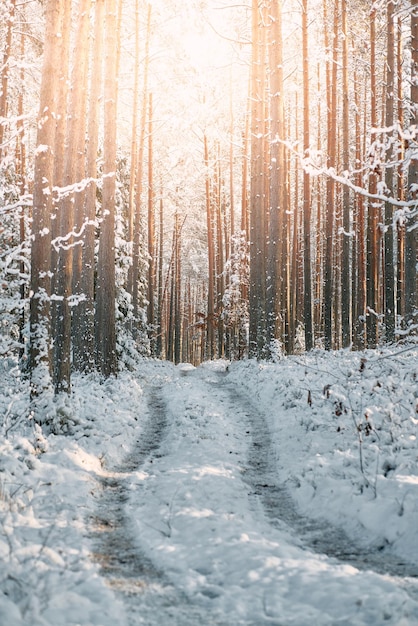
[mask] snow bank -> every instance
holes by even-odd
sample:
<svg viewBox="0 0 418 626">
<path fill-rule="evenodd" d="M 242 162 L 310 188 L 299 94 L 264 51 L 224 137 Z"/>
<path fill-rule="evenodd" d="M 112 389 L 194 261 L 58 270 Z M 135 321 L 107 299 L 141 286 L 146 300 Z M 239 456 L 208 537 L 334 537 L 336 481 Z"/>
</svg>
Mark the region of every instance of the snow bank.
<svg viewBox="0 0 418 626">
<path fill-rule="evenodd" d="M 345 529 L 348 535 L 370 547 L 387 548 L 403 559 L 416 563 L 418 559 L 418 451 L 417 443 L 418 411 L 418 349 L 411 347 L 363 353 L 344 351 L 334 353 L 314 352 L 307 355 L 287 358 L 274 365 L 250 361 L 235 363 L 230 366 L 230 378 L 255 406 L 265 413 L 277 453 L 278 473 L 289 489 L 302 514 L 329 522 Z"/>
<path fill-rule="evenodd" d="M 0 406 L 3 418 L 0 454 L 0 624 L 15 626 L 27 623 L 31 626 L 110 625 L 125 623 L 124 609 L 98 574 L 98 566 L 92 561 L 89 535 L 99 478 L 127 455 L 140 432 L 142 401 L 141 377 L 146 381 L 146 374 L 138 373 L 136 378 L 126 373 L 102 384 L 95 376 L 74 377 L 74 391 L 70 403 L 59 407 L 58 414 L 68 417 L 69 431 L 66 436 L 43 435 L 39 427 L 32 423 L 27 402 L 28 390 L 18 379 L 16 368 L 5 373 L 0 394 Z M 153 367 L 152 376 L 157 378 L 162 367 Z"/>
<path fill-rule="evenodd" d="M 91 532 L 102 480 L 132 452 L 145 424 L 145 389 L 152 387 L 166 408 L 167 426 L 153 463 L 151 458 L 130 478 L 130 497 L 126 512 L 137 531 L 138 545 L 195 606 L 203 608 L 219 624 L 280 624 L 287 626 L 384 623 L 407 626 L 418 623 L 418 606 L 397 580 L 338 563 L 302 548 L 283 528 L 275 529 L 265 516 L 259 499 L 245 481 L 250 445 L 245 424 L 251 407 L 266 418 L 280 484 L 286 485 L 301 515 L 343 528 L 358 546 L 384 551 L 416 563 L 418 555 L 418 455 L 417 444 L 418 350 L 397 349 L 365 353 L 313 353 L 270 364 L 247 361 L 228 364 L 222 360 L 196 368 L 143 360 L 134 371 L 103 383 L 95 376 L 75 377 L 71 401 L 55 408 L 70 425 L 66 436 L 44 433 L 31 422 L 26 389 L 12 364 L 1 362 L 0 422 L 0 623 L 9 626 L 120 626 L 129 623 L 125 608 L 100 576 L 92 551 Z"/>
</svg>

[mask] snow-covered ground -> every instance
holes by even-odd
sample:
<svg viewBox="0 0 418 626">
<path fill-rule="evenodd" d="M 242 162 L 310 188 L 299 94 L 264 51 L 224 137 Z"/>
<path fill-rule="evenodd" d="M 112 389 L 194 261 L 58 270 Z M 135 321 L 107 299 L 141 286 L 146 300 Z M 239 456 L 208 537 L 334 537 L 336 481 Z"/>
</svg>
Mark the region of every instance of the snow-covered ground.
<svg viewBox="0 0 418 626">
<path fill-rule="evenodd" d="M 142 360 L 133 371 L 101 384 L 95 376 L 74 378 L 74 393 L 68 405 L 44 407 L 69 424 L 67 435 L 43 432 L 31 421 L 25 389 L 12 362 L 2 362 L 0 397 L 0 624 L 40 626 L 191 625 L 247 626 L 364 625 L 418 625 L 418 385 L 418 349 L 401 346 L 371 353 L 319 352 L 284 359 L 275 364 L 250 361 L 208 363 L 196 368 Z"/>
</svg>

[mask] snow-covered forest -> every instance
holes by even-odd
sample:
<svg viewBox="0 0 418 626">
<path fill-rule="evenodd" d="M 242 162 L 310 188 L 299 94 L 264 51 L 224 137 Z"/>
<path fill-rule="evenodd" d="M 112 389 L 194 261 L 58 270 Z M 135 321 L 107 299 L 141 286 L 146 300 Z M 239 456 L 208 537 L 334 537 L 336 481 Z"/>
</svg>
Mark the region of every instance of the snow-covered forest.
<svg viewBox="0 0 418 626">
<path fill-rule="evenodd" d="M 0 626 L 198 626 L 302 626 L 418 625 L 418 348 L 417 344 L 418 0 L 254 0 L 240 3 L 218 0 L 2 0 L 0 12 Z"/>
</svg>

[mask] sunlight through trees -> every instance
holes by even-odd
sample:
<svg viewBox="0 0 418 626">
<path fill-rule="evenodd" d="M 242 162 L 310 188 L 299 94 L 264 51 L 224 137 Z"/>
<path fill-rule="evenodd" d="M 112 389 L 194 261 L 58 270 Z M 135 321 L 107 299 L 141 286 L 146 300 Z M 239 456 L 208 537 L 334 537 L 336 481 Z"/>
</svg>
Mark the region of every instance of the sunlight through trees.
<svg viewBox="0 0 418 626">
<path fill-rule="evenodd" d="M 261 0 L 235 5 L 223 0 L 181 2 L 164 0 L 74 0 L 18 3 L 8 0 L 1 5 L 0 180 L 0 269 L 3 298 L 2 354 L 20 353 L 22 371 L 31 376 L 34 400 L 45 391 L 70 393 L 73 369 L 109 376 L 128 364 L 132 352 L 196 364 L 205 359 L 250 357 L 274 359 L 302 350 L 375 347 L 384 342 L 391 343 L 416 332 L 416 253 L 418 5 L 416 1 L 306 0 L 302 2 Z"/>
</svg>

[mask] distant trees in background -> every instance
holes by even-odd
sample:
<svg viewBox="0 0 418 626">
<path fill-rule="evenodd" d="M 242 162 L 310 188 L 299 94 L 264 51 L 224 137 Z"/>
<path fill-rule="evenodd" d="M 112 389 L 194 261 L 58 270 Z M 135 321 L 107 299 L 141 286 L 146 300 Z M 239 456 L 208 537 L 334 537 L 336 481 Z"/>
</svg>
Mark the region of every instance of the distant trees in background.
<svg viewBox="0 0 418 626">
<path fill-rule="evenodd" d="M 176 9 L 162 1 L 152 7 L 142 0 L 71 0 L 24 3 L 9 0 L 1 5 L 0 194 L 1 355 L 20 354 L 22 369 L 30 374 L 34 400 L 47 388 L 69 393 L 72 371 L 98 371 L 104 376 L 116 374 L 121 361 L 129 365 L 132 347 L 147 356 L 198 363 L 205 359 L 254 357 L 275 359 L 305 349 L 374 348 L 382 341 L 391 342 L 415 332 L 417 299 L 416 278 L 418 48 L 418 1 L 309 0 L 285 6 L 274 0 L 252 0 L 251 7 L 228 8 L 237 42 L 228 44 L 236 66 L 227 75 L 220 69 L 213 73 L 222 83 L 220 89 L 195 68 L 192 53 L 183 76 L 175 63 L 153 52 L 153 42 L 161 36 L 163 14 Z M 166 33 L 156 47 L 180 45 Z M 208 10 L 209 2 L 189 5 L 188 12 Z M 203 24 L 195 17 L 194 27 L 201 30 Z"/>
</svg>

